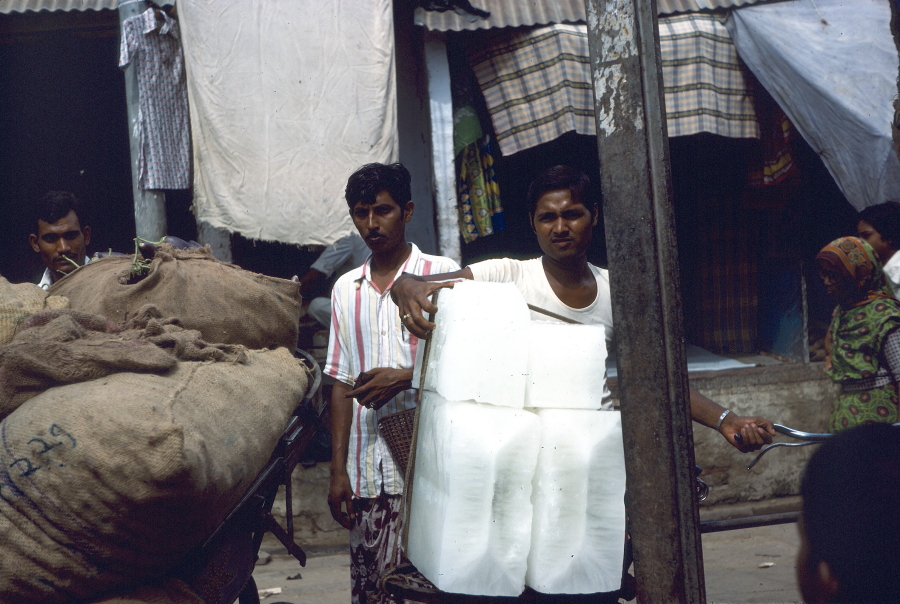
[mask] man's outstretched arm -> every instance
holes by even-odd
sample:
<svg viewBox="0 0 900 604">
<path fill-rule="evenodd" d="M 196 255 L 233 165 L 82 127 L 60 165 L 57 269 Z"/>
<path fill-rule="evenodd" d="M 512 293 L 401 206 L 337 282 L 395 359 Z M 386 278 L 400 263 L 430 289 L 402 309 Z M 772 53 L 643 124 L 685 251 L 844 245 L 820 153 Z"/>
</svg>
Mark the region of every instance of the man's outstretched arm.
<svg viewBox="0 0 900 604">
<path fill-rule="evenodd" d="M 437 306 L 430 301 L 430 297 L 437 289 L 454 286 L 452 280 L 473 279 L 472 271 L 467 267 L 459 271 L 422 277 L 406 274 L 397 279 L 392 288 L 392 298 L 399 308 L 401 317 L 410 316 L 403 322 L 409 331 L 423 339 L 436 326 L 428 321 L 423 314 L 437 312 Z M 724 417 L 718 430 L 731 445 L 743 452 L 756 450 L 771 442 L 775 433 L 773 423 L 763 417 L 742 417 L 729 412 Z M 720 418 L 726 410 L 718 404 L 691 388 L 690 393 L 691 414 L 693 421 L 716 430 Z"/>
<path fill-rule="evenodd" d="M 692 388 L 690 388 L 690 402 L 692 419 L 696 422 L 719 431 L 726 440 L 733 446 L 743 452 L 753 451 L 759 449 L 764 445 L 772 442 L 772 437 L 775 433 L 773 422 L 761 417 L 744 417 L 734 414 Z"/>
<path fill-rule="evenodd" d="M 400 316 L 405 317 L 404 324 L 409 331 L 420 338 L 426 337 L 428 333 L 435 328 L 435 324 L 427 320 L 426 314 L 437 312 L 437 306 L 431 302 L 430 297 L 436 290 L 452 286 L 456 281 L 474 278 L 471 270 L 467 267 L 458 271 L 424 276 L 418 276 L 406 273 L 396 279 L 391 289 L 391 297 L 399 309 Z"/>
</svg>

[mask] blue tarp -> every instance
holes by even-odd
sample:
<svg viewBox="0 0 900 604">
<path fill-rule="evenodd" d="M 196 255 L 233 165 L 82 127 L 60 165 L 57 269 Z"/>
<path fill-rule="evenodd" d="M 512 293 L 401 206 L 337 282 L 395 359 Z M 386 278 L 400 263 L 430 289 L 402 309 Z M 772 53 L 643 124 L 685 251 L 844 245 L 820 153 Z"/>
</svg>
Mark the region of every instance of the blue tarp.
<svg viewBox="0 0 900 604">
<path fill-rule="evenodd" d="M 891 8 L 889 0 L 793 0 L 755 5 L 732 10 L 726 25 L 741 58 L 787 114 L 802 136 L 822 158 L 844 195 L 858 210 L 891 199 L 900 201 L 900 161 L 892 143 L 895 98 L 898 94 L 897 78 L 900 59 L 890 28 Z"/>
</svg>

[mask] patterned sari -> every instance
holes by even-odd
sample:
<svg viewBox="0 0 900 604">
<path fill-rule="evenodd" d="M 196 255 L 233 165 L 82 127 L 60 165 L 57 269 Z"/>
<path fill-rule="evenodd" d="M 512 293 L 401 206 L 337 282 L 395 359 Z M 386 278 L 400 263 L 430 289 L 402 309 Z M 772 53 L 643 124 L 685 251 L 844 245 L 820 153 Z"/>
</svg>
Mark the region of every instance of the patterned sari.
<svg viewBox="0 0 900 604">
<path fill-rule="evenodd" d="M 898 415 L 898 399 L 896 384 L 885 363 L 882 347 L 886 336 L 900 327 L 900 303 L 894 299 L 874 250 L 863 240 L 853 237 L 843 237 L 832 242 L 820 251 L 816 258 L 819 263 L 841 274 L 857 286 L 856 301 L 839 304 L 835 309 L 826 339 L 827 358 L 825 371 L 833 381 L 841 384 L 842 391 L 833 405 L 830 426 L 832 433 L 865 423 L 880 422 L 896 422 Z"/>
</svg>

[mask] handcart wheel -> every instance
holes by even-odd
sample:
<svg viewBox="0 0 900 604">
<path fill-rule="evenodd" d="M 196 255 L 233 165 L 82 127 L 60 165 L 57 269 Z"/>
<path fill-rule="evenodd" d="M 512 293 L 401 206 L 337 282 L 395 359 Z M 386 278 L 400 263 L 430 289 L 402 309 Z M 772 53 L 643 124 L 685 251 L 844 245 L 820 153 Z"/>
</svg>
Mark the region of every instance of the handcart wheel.
<svg viewBox="0 0 900 604">
<path fill-rule="evenodd" d="M 257 586 L 252 575 L 251 575 L 240 594 L 238 598 L 239 604 L 260 604 L 260 601 Z"/>
</svg>

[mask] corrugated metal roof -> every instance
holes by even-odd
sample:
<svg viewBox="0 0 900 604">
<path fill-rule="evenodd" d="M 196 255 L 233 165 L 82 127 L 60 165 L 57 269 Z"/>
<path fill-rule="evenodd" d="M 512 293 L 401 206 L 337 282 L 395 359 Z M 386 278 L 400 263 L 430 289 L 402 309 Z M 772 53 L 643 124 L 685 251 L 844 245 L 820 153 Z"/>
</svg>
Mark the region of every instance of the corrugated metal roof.
<svg viewBox="0 0 900 604">
<path fill-rule="evenodd" d="M 120 4 L 119 0 L 0 0 L 0 14 L 17 13 L 46 10 L 51 11 L 75 11 L 117 9 Z M 156 2 L 161 5 L 174 5 L 174 0 Z"/>
<path fill-rule="evenodd" d="M 455 31 L 542 25 L 556 23 L 586 21 L 584 0 L 471 0 L 473 5 L 491 13 L 488 19 L 478 19 L 471 21 L 453 11 L 439 12 L 417 8 L 414 13 L 414 22 L 430 30 L 441 31 Z M 736 7 L 768 0 L 658 0 L 658 10 L 660 15 Z"/>
<path fill-rule="evenodd" d="M 0 3 L 0 14 L 17 13 L 46 10 L 49 11 L 76 11 L 110 9 L 116 9 L 118 6 L 118 0 L 5 0 Z"/>
<path fill-rule="evenodd" d="M 454 31 L 541 25 L 554 23 L 584 21 L 586 17 L 584 0 L 472 0 L 472 5 L 492 13 L 488 19 L 478 19 L 472 22 L 452 11 L 440 12 L 416 8 L 413 19 L 417 25 L 424 25 L 427 29 L 441 31 Z"/>
<path fill-rule="evenodd" d="M 772 1 L 773 0 L 658 0 L 658 14 L 663 15 L 729 8 Z"/>
</svg>

